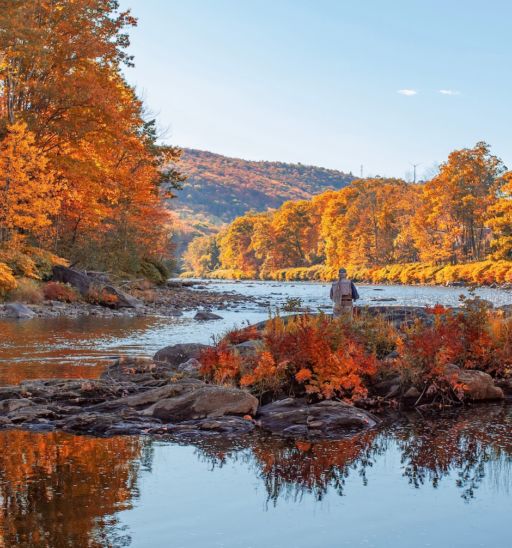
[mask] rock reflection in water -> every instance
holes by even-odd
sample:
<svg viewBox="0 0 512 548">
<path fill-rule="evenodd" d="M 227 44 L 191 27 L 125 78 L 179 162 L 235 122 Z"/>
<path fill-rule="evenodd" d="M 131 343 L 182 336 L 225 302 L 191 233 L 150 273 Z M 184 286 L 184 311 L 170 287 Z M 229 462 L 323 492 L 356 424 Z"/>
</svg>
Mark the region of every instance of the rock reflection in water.
<svg viewBox="0 0 512 548">
<path fill-rule="evenodd" d="M 129 532 L 119 529 L 115 515 L 118 511 L 130 508 L 133 500 L 138 496 L 137 481 L 139 471 L 144 462 L 150 460 L 151 444 L 141 438 L 127 437 L 106 439 L 74 436 L 62 433 L 43 434 L 20 431 L 6 431 L 0 433 L 0 443 L 10 449 L 0 452 L 0 546 L 42 546 L 47 547 L 70 546 L 117 546 L 130 544 Z"/>
<path fill-rule="evenodd" d="M 198 454 L 201 459 L 209 461 L 213 466 L 222 466 L 232 460 L 242 459 L 250 464 L 264 483 L 269 501 L 277 503 L 279 498 L 299 500 L 306 495 L 313 495 L 319 502 L 330 490 L 344 496 L 344 486 L 349 475 L 358 474 L 364 486 L 368 483 L 367 470 L 393 446 L 400 452 L 403 476 L 414 489 L 429 484 L 436 489 L 443 478 L 454 479 L 462 498 L 468 501 L 475 497 L 475 491 L 487 475 L 492 476 L 496 488 L 507 488 L 511 485 L 512 449 L 512 414 L 509 406 L 490 406 L 449 412 L 433 418 L 405 417 L 397 424 L 368 431 L 343 440 L 316 442 L 294 441 L 277 438 L 255 437 L 245 446 L 224 441 L 198 443 Z"/>
<path fill-rule="evenodd" d="M 491 493 L 502 492 L 509 501 L 507 490 L 511 484 L 512 448 L 512 408 L 504 404 L 449 412 L 442 417 L 431 418 L 414 415 L 404 417 L 397 423 L 370 430 L 346 439 L 312 443 L 259 435 L 230 440 L 221 439 L 217 436 L 192 440 L 152 440 L 142 437 L 95 438 L 58 433 L 35 433 L 12 430 L 0 431 L 0 443 L 9 449 L 0 453 L 0 546 L 127 546 L 139 531 L 141 521 L 127 519 L 130 514 L 149 502 L 152 522 L 163 536 L 178 534 L 175 528 L 187 527 L 197 501 L 207 502 L 205 508 L 227 501 L 220 498 L 218 481 L 223 481 L 222 490 L 231 502 L 241 500 L 236 497 L 261 501 L 261 494 L 250 487 L 242 494 L 235 485 L 238 476 L 256 477 L 265 490 L 266 513 L 278 513 L 281 507 L 301 501 L 306 507 L 313 502 L 345 495 L 350 505 L 362 500 L 354 485 L 359 484 L 366 497 L 383 496 L 382 485 L 393 486 L 386 495 L 394 508 L 402 508 L 397 496 L 408 498 L 398 483 L 420 491 L 425 501 L 434 501 L 432 490 L 443 484 L 451 491 L 457 491 L 467 504 L 478 506 L 479 495 L 485 504 Z M 159 495 L 151 490 L 140 493 L 142 476 L 157 473 L 176 478 L 194 478 L 207 464 L 214 477 L 211 483 L 196 485 L 191 493 L 181 493 L 185 503 L 165 490 Z M 383 471 L 382 462 L 389 457 L 394 464 L 391 469 L 391 482 L 380 482 L 375 470 Z M 194 445 L 197 459 L 182 459 L 183 452 L 177 445 Z M 151 542 L 152 529 L 144 529 L 147 543 Z M 159 472 L 152 472 L 154 463 L 158 463 Z M 493 513 L 506 511 L 502 507 L 493 509 Z M 485 483 L 487 489 L 478 492 L 478 488 Z"/>
</svg>

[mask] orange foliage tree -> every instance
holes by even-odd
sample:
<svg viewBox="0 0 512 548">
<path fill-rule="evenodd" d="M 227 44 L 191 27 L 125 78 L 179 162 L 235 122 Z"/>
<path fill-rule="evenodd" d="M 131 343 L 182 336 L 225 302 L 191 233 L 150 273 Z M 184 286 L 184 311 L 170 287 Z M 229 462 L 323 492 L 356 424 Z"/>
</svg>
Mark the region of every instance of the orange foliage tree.
<svg viewBox="0 0 512 548">
<path fill-rule="evenodd" d="M 23 122 L 28 128 L 27 138 L 40 159 L 40 167 L 47 157 L 46 180 L 38 180 L 39 192 L 43 194 L 51 176 L 55 182 L 45 222 L 52 220 L 43 233 L 34 233 L 34 242 L 68 256 L 82 265 L 136 271 L 144 257 L 159 257 L 168 252 L 168 215 L 164 207 L 165 190 L 178 185 L 181 177 L 174 169 L 165 171 L 164 166 L 180 156 L 176 148 L 156 146 L 155 122 L 146 119 L 142 103 L 122 76 L 121 67 L 133 63 L 125 48 L 130 44 L 125 30 L 137 23 L 128 11 L 119 11 L 116 0 L 37 1 L 21 0 L 14 2 L 2 0 L 0 5 L 0 139 L 6 139 L 7 128 Z"/>
</svg>

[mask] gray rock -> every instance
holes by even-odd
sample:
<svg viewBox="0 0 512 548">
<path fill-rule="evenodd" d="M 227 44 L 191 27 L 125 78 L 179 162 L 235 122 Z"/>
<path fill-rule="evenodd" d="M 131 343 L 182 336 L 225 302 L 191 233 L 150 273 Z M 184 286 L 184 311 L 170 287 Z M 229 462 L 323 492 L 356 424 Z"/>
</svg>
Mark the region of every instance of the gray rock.
<svg viewBox="0 0 512 548">
<path fill-rule="evenodd" d="M 209 417 L 221 417 L 225 415 L 254 415 L 258 407 L 258 400 L 248 392 L 240 389 L 221 386 L 203 384 L 202 386 L 176 397 L 160 400 L 142 413 L 167 422 L 180 422 L 186 420 L 199 419 Z"/>
<path fill-rule="evenodd" d="M 445 368 L 445 375 L 448 379 L 462 384 L 465 397 L 473 401 L 479 401 L 500 400 L 504 398 L 504 393 L 502 389 L 494 384 L 492 377 L 486 373 L 478 370 L 467 370 L 461 369 L 457 366 L 449 363 Z"/>
<path fill-rule="evenodd" d="M 52 272 L 52 280 L 63 283 L 67 283 L 76 289 L 83 296 L 87 295 L 95 279 L 84 272 L 74 269 L 58 265 L 53 267 Z"/>
<path fill-rule="evenodd" d="M 16 399 L 8 399 L 0 401 L 0 412 L 8 414 L 24 407 L 30 406 L 34 405 L 30 399 L 24 398 L 20 398 Z"/>
<path fill-rule="evenodd" d="M 249 356 L 254 354 L 258 352 L 262 347 L 262 340 L 250 340 L 233 346 L 233 348 L 237 350 L 241 355 L 245 356 Z"/>
<path fill-rule="evenodd" d="M 412 399 L 416 400 L 420 397 L 421 393 L 420 392 L 416 387 L 412 386 L 404 393 L 403 397 L 406 399 Z"/>
<path fill-rule="evenodd" d="M 190 376 L 198 376 L 201 367 L 201 363 L 195 358 L 191 358 L 178 366 L 178 371 Z"/>
<path fill-rule="evenodd" d="M 23 319 L 28 319 L 32 318 L 36 315 L 30 308 L 25 305 L 21 303 L 15 303 L 9 303 L 5 305 L 6 316 L 10 318 Z"/>
<path fill-rule="evenodd" d="M 317 438 L 329 438 L 333 439 L 343 437 L 351 433 L 375 426 L 380 420 L 365 411 L 341 402 L 333 401 L 324 401 L 314 404 L 308 404 L 302 399 L 288 398 L 260 407 L 257 417 L 257 422 L 263 429 L 275 434 L 292 437 Z"/>
<path fill-rule="evenodd" d="M 153 358 L 155 362 L 163 362 L 176 367 L 191 359 L 198 359 L 202 351 L 209 347 L 206 345 L 195 343 L 187 343 L 183 344 L 179 344 L 168 346 L 156 352 Z"/>
<path fill-rule="evenodd" d="M 102 288 L 102 292 L 108 295 L 115 297 L 116 301 L 111 306 L 116 309 L 125 308 L 139 308 L 143 306 L 143 303 L 138 299 L 121 290 L 110 285 L 107 285 Z"/>
<path fill-rule="evenodd" d="M 199 311 L 195 314 L 194 319 L 198 321 L 208 321 L 222 319 L 222 317 L 216 314 L 209 311 Z"/>
</svg>

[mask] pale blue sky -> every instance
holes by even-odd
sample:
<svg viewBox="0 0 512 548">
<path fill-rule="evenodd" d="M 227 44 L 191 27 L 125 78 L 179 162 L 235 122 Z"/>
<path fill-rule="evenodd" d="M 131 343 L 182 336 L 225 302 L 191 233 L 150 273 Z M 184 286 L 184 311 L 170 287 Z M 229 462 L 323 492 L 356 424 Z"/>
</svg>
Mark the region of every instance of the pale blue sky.
<svg viewBox="0 0 512 548">
<path fill-rule="evenodd" d="M 420 163 L 419 174 L 446 158 L 451 150 L 486 140 L 494 150 L 512 168 L 512 2 L 504 0 L 409 0 L 121 0 L 121 7 L 131 7 L 140 25 L 130 33 L 136 68 L 126 70 L 129 81 L 136 86 L 167 132 L 167 142 L 248 159 L 302 162 L 358 173 L 362 163 L 365 175 L 374 174 L 404 176 L 412 163 Z"/>
</svg>

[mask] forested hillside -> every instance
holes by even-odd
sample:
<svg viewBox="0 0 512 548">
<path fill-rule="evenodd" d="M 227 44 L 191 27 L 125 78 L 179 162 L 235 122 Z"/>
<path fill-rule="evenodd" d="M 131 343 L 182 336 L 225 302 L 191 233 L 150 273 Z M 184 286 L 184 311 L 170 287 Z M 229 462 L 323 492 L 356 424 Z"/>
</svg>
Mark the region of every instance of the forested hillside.
<svg viewBox="0 0 512 548">
<path fill-rule="evenodd" d="M 181 191 L 176 192 L 178 199 L 172 201 L 170 206 L 178 215 L 176 242 L 180 252 L 190 240 L 197 236 L 214 233 L 223 225 L 251 210 L 264 211 L 270 208 L 277 208 L 287 200 L 307 199 L 328 189 L 342 189 L 354 179 L 352 174 L 319 167 L 278 162 L 250 161 L 236 158 L 232 158 L 209 152 L 185 148 L 179 163 L 179 170 L 188 177 Z"/>
<path fill-rule="evenodd" d="M 186 254 L 187 266 L 196 274 L 226 277 L 290 279 L 301 278 L 332 278 L 341 266 L 348 268 L 350 275 L 360 280 L 410 283 L 425 282 L 441 283 L 458 280 L 482 284 L 512 282 L 512 172 L 508 172 L 500 159 L 492 155 L 487 143 L 479 143 L 473 148 L 454 151 L 442 166 L 437 176 L 423 184 L 409 184 L 401 180 L 380 178 L 357 180 L 341 190 L 325 192 L 309 200 L 288 201 L 275 211 L 261 213 L 251 212 L 236 219 L 216 236 L 199 238 L 192 242 Z"/>
</svg>

